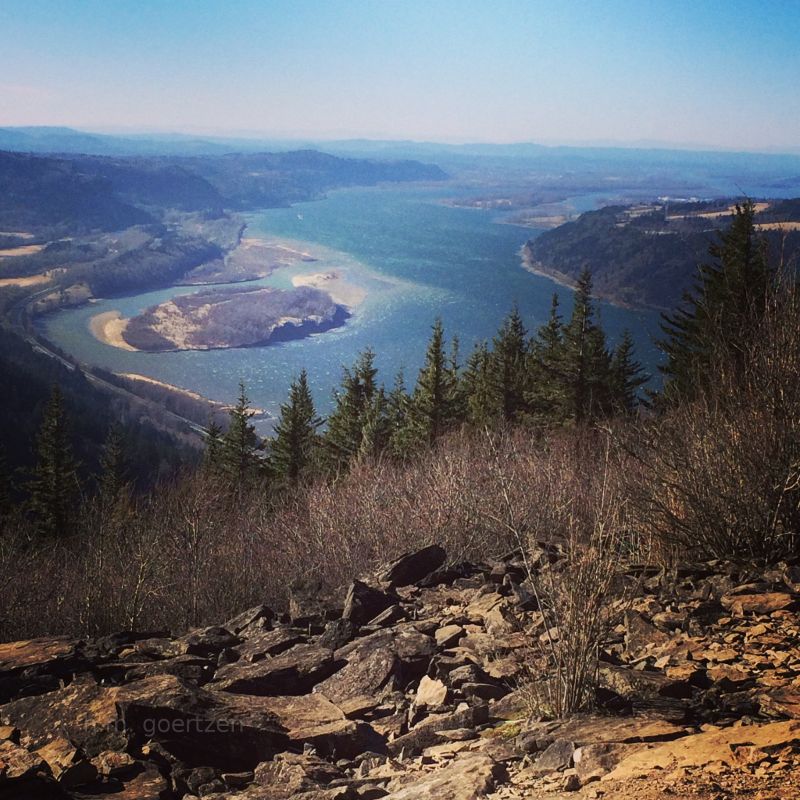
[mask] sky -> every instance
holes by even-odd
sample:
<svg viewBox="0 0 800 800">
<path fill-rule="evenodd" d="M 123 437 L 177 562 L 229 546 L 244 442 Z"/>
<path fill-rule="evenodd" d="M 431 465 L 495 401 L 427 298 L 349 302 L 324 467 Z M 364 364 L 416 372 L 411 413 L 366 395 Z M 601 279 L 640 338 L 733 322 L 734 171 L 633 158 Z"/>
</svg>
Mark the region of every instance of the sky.
<svg viewBox="0 0 800 800">
<path fill-rule="evenodd" d="M 0 0 L 0 125 L 61 125 L 96 131 L 163 131 L 325 139 L 348 138 L 405 139 L 449 142 L 648 143 L 758 150 L 800 150 L 800 0 L 482 0 L 18 0 Z"/>
</svg>

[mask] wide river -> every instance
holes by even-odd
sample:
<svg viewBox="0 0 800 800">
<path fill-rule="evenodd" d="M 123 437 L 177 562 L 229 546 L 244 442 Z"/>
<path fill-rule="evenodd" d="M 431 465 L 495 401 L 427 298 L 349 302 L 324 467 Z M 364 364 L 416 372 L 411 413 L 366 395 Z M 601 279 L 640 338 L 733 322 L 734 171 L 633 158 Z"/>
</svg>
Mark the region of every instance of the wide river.
<svg viewBox="0 0 800 800">
<path fill-rule="evenodd" d="M 343 327 L 303 339 L 269 346 L 223 350 L 159 353 L 127 352 L 98 342 L 89 331 L 89 320 L 100 312 L 118 309 L 126 318 L 173 296 L 198 290 L 182 287 L 105 300 L 84 307 L 61 311 L 43 318 L 41 328 L 49 339 L 84 362 L 120 372 L 140 373 L 226 402 L 234 399 L 243 380 L 253 405 L 274 416 L 286 397 L 289 382 L 305 366 L 320 411 L 327 412 L 343 366 L 351 364 L 362 349 L 373 348 L 381 376 L 388 387 L 399 368 L 405 371 L 407 384 L 412 384 L 421 365 L 434 318 L 442 317 L 447 335 L 459 335 L 463 360 L 477 341 L 492 338 L 507 311 L 516 303 L 532 331 L 546 320 L 553 291 L 559 292 L 565 316 L 571 307 L 571 291 L 522 269 L 518 253 L 521 245 L 538 231 L 497 222 L 497 212 L 444 206 L 439 200 L 453 196 L 452 187 L 423 188 L 417 187 L 352 189 L 331 192 L 327 198 L 288 209 L 269 209 L 250 215 L 247 236 L 300 244 L 320 260 L 281 270 L 259 283 L 287 287 L 295 273 L 313 273 L 335 268 L 368 290 L 367 298 Z M 600 303 L 598 312 L 612 344 L 626 327 L 634 334 L 639 359 L 652 371 L 658 356 L 652 340 L 658 331 L 658 315 Z M 572 198 L 572 205 L 580 211 L 595 207 L 596 197 Z M 266 420 L 259 425 L 266 430 L 271 424 Z"/>
</svg>

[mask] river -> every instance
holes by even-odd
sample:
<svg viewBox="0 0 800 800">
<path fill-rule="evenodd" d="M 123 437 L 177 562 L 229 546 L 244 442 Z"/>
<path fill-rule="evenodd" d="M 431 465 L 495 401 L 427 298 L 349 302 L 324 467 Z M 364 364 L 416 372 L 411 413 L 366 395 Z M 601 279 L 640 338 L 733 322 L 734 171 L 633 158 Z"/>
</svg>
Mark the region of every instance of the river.
<svg viewBox="0 0 800 800">
<path fill-rule="evenodd" d="M 499 222 L 495 211 L 445 206 L 440 199 L 453 196 L 451 187 L 404 187 L 336 190 L 321 200 L 285 209 L 268 209 L 249 215 L 247 236 L 277 239 L 309 249 L 319 261 L 284 269 L 257 283 L 287 287 L 293 275 L 337 268 L 368 290 L 367 298 L 343 327 L 303 339 L 268 346 L 222 350 L 163 353 L 126 352 L 98 342 L 89 331 L 89 320 L 98 313 L 116 309 L 128 317 L 180 293 L 196 292 L 198 287 L 181 287 L 98 301 L 85 307 L 63 310 L 42 318 L 39 328 L 50 340 L 85 363 L 121 372 L 136 372 L 195 391 L 215 400 L 232 401 L 242 380 L 253 405 L 274 416 L 285 399 L 290 380 L 305 367 L 321 413 L 330 410 L 332 391 L 340 380 L 342 366 L 351 364 L 362 349 L 373 348 L 382 380 L 389 386 L 400 368 L 411 385 L 421 364 L 434 319 L 441 316 L 448 336 L 458 334 L 464 359 L 476 341 L 491 338 L 511 306 L 517 304 L 530 330 L 545 322 L 554 290 L 561 295 L 564 315 L 569 314 L 571 291 L 520 268 L 519 248 L 538 231 Z M 599 314 L 612 344 L 626 327 L 635 337 L 638 358 L 652 371 L 659 356 L 652 340 L 658 331 L 658 314 L 598 303 Z M 578 211 L 593 207 L 595 197 L 571 199 Z M 267 431 L 268 419 L 259 425 Z"/>
</svg>

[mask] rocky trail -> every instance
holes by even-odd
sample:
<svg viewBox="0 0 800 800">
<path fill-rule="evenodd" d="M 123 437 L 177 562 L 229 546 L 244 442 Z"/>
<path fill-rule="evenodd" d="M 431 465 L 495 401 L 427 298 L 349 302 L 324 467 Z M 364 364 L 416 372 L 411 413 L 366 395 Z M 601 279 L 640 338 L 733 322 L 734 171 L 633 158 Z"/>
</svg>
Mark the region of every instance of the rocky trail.
<svg viewBox="0 0 800 800">
<path fill-rule="evenodd" d="M 288 613 L 277 615 L 262 605 L 221 624 L 175 637 L 163 632 L 125 632 L 93 640 L 43 639 L 0 644 L 0 798 L 110 798 L 134 800 L 205 797 L 220 800 L 427 800 L 550 798 L 754 798 L 778 800 L 800 796 L 800 568 L 786 565 L 758 577 L 715 563 L 671 571 L 640 568 L 641 588 L 632 604 L 620 610 L 619 622 L 602 652 L 596 710 L 565 721 L 539 721 L 529 713 L 524 682 L 535 670 L 544 620 L 526 586 L 524 568 L 518 553 L 493 564 L 449 564 L 443 549 L 433 546 L 403 557 L 350 586 L 342 598 L 326 597 L 315 584 L 291 586 Z"/>
</svg>

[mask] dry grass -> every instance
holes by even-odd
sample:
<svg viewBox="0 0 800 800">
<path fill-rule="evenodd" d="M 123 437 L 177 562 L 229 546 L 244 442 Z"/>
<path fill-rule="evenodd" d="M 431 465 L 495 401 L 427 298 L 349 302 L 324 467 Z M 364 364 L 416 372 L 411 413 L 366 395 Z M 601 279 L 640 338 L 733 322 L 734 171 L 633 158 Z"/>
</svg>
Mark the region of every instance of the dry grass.
<svg viewBox="0 0 800 800">
<path fill-rule="evenodd" d="M 512 465 L 520 459 L 507 445 L 493 446 L 493 471 L 505 508 L 505 517 L 496 521 L 505 525 L 525 555 L 529 589 L 536 599 L 540 623 L 532 643 L 540 656 L 523 688 L 531 714 L 562 718 L 591 705 L 596 691 L 599 653 L 633 588 L 622 572 L 627 564 L 643 557 L 641 543 L 629 528 L 629 511 L 623 479 L 624 457 L 614 446 L 610 434 L 588 431 L 584 436 L 576 435 L 553 440 L 536 455 L 521 477 Z M 517 500 L 519 482 L 537 502 L 521 507 Z"/>
</svg>

